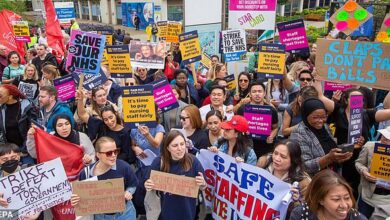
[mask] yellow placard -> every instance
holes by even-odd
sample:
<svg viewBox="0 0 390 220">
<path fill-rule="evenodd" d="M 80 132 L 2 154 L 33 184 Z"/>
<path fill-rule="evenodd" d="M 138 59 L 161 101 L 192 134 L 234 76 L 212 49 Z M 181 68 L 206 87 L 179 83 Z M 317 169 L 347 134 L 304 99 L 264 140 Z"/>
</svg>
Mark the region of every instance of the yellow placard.
<svg viewBox="0 0 390 220">
<path fill-rule="evenodd" d="M 208 54 L 203 53 L 201 57 L 201 61 L 200 61 L 202 65 L 208 69 L 212 68 L 211 67 L 211 62 L 212 64 L 210 56 L 206 55 Z"/>
<path fill-rule="evenodd" d="M 113 45 L 113 38 L 112 34 L 110 35 L 105 35 L 106 37 L 106 45 Z"/>
<path fill-rule="evenodd" d="M 182 27 L 181 23 L 177 22 L 168 22 L 167 29 L 166 43 L 167 42 L 179 42 L 179 35 L 180 35 L 182 31 Z"/>
<path fill-rule="evenodd" d="M 132 71 L 130 60 L 130 54 L 109 54 L 108 57 L 109 71 L 112 73 L 121 73 L 119 74 L 127 73 L 131 73 Z"/>
<path fill-rule="evenodd" d="M 370 168 L 370 174 L 375 177 L 389 181 L 390 181 L 390 146 L 388 145 L 384 145 L 379 143 L 375 143 L 374 151 Z"/>
<path fill-rule="evenodd" d="M 108 57 L 107 53 L 107 49 L 105 48 L 103 53 L 101 65 L 109 65 Z"/>
<path fill-rule="evenodd" d="M 28 23 L 27 21 L 13 21 L 12 23 L 13 31 L 15 36 L 15 40 L 18 42 L 29 42 L 31 41 L 30 36 L 29 28 Z"/>
<path fill-rule="evenodd" d="M 133 128 L 141 124 L 148 124 L 148 122 L 156 123 L 156 114 L 155 103 L 153 93 L 153 85 L 144 85 L 142 86 L 137 86 L 127 87 L 123 88 L 122 105 L 123 103 L 123 118 L 125 123 L 133 123 L 131 124 Z"/>
<path fill-rule="evenodd" d="M 182 60 L 190 60 L 196 57 L 202 56 L 201 55 L 201 51 L 200 47 L 199 38 L 197 37 L 195 38 L 194 38 L 183 41 L 180 40 L 180 45 L 179 47 L 181 51 L 182 56 Z M 191 60 L 190 63 L 192 63 Z"/>
<path fill-rule="evenodd" d="M 259 53 L 258 60 L 258 72 L 262 73 L 275 74 L 279 74 L 283 75 L 285 64 L 285 56 L 287 55 L 280 53 Z"/>
<path fill-rule="evenodd" d="M 157 22 L 158 31 L 158 35 L 161 39 L 165 40 L 167 36 L 168 26 L 168 22 L 166 21 L 159 21 L 161 22 Z"/>
</svg>

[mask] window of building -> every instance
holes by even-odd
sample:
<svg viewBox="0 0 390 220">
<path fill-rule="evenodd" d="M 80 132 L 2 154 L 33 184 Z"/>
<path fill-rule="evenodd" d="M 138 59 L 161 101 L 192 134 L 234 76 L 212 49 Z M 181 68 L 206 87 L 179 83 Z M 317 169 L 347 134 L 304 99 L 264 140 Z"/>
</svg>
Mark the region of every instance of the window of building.
<svg viewBox="0 0 390 220">
<path fill-rule="evenodd" d="M 168 20 L 171 21 L 183 21 L 183 10 L 184 10 L 182 5 L 168 5 Z"/>
</svg>

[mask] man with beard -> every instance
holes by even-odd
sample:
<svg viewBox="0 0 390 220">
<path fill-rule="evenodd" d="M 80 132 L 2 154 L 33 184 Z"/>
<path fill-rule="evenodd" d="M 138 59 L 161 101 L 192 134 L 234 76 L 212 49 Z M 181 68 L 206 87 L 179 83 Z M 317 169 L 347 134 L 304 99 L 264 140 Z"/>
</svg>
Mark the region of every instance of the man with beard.
<svg viewBox="0 0 390 220">
<path fill-rule="evenodd" d="M 32 64 L 34 64 L 38 71 L 38 75 L 40 80 L 42 77 L 42 69 L 45 65 L 50 64 L 54 65 L 54 66 L 58 67 L 58 64 L 55 56 L 47 51 L 47 46 L 44 44 L 39 44 L 37 47 L 37 55 L 39 55 L 32 60 Z"/>
</svg>

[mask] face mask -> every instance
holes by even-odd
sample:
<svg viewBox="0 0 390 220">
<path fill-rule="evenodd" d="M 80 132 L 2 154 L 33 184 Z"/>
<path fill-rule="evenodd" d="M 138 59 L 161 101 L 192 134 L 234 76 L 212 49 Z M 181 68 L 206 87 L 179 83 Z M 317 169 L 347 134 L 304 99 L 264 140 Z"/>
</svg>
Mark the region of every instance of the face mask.
<svg viewBox="0 0 390 220">
<path fill-rule="evenodd" d="M 17 168 L 19 164 L 19 161 L 17 160 L 9 160 L 7 161 L 1 165 L 1 170 L 2 170 L 8 173 L 13 173 Z"/>
</svg>

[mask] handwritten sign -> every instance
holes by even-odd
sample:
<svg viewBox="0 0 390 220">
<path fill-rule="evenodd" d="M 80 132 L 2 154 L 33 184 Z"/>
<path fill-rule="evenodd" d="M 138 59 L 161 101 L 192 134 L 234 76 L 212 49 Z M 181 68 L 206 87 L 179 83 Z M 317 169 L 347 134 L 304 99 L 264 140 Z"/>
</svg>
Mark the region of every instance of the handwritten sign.
<svg viewBox="0 0 390 220">
<path fill-rule="evenodd" d="M 121 212 L 125 211 L 124 186 L 124 182 L 123 178 L 118 178 L 116 179 L 103 180 L 95 181 L 82 181 L 72 182 L 72 187 L 73 193 L 78 195 L 80 198 L 79 204 L 75 207 L 75 211 L 77 216 L 82 216 L 94 214 L 112 213 Z"/>
<path fill-rule="evenodd" d="M 71 31 L 71 38 L 69 43 L 69 47 L 66 65 L 66 68 L 71 72 L 82 74 L 80 73 L 89 74 L 98 74 L 100 69 L 100 65 L 101 63 L 106 39 L 104 35 L 100 35 L 76 30 Z"/>
<path fill-rule="evenodd" d="M 13 32 L 14 32 L 15 37 L 15 41 L 18 42 L 29 42 L 31 41 L 30 36 L 28 22 L 26 21 L 12 21 Z"/>
<path fill-rule="evenodd" d="M 243 60 L 243 58 L 246 53 L 246 43 L 245 30 L 241 29 L 237 30 L 228 30 L 222 31 L 223 52 L 225 59 L 226 62 L 236 61 L 241 60 Z"/>
<path fill-rule="evenodd" d="M 363 117 L 362 119 L 363 107 L 363 96 L 361 95 L 351 95 L 350 98 L 350 118 L 348 130 L 348 143 L 353 143 L 362 135 Z"/>
<path fill-rule="evenodd" d="M 259 138 L 263 139 L 267 138 L 270 134 L 271 133 L 272 119 L 272 113 L 271 106 L 256 105 L 246 104 L 244 108 L 244 117 L 247 119 L 249 127 L 249 132 L 253 138 Z"/>
<path fill-rule="evenodd" d="M 58 158 L 53 160 L 33 166 L 24 169 L 0 179 L 0 192 L 4 193 L 3 197 L 9 204 L 8 209 L 14 210 L 19 213 L 19 218 L 23 219 L 22 216 L 31 215 L 45 210 L 62 203 L 70 199 L 72 193 L 70 184 L 67 177 L 62 163 L 60 158 Z"/>
<path fill-rule="evenodd" d="M 158 35 L 161 40 L 166 40 L 168 28 L 168 21 L 158 21 L 157 23 L 158 31 Z"/>
<path fill-rule="evenodd" d="M 89 91 L 90 90 L 105 83 L 107 80 L 107 78 L 105 74 L 102 69 L 100 69 L 99 74 L 93 75 L 89 74 L 84 76 L 83 88 Z M 78 74 L 74 73 L 72 75 L 75 80 L 77 84 L 79 84 L 80 78 Z"/>
<path fill-rule="evenodd" d="M 72 75 L 66 75 L 66 76 L 56 79 L 53 80 L 55 88 L 57 89 L 58 93 L 58 98 L 62 101 L 64 102 L 74 98 L 75 96 L 76 91 L 75 88 L 75 82 Z"/>
<path fill-rule="evenodd" d="M 130 59 L 129 46 L 127 45 L 117 45 L 115 46 L 106 46 L 108 63 L 109 63 L 109 70 L 111 74 L 111 77 L 116 78 L 126 78 L 131 77 L 132 68 L 130 63 Z"/>
<path fill-rule="evenodd" d="M 189 177 L 177 175 L 172 174 L 158 171 L 152 170 L 150 175 L 150 179 L 153 181 L 154 185 L 153 189 L 157 190 L 187 197 L 197 198 L 199 190 L 199 186 L 197 185 L 194 177 Z"/>
<path fill-rule="evenodd" d="M 159 109 L 163 112 L 165 112 L 175 108 L 179 107 L 179 105 L 170 85 L 167 79 L 163 78 L 153 82 L 153 93 L 155 102 Z"/>
<path fill-rule="evenodd" d="M 23 94 L 29 99 L 34 99 L 38 89 L 38 84 L 34 84 L 21 81 L 20 80 L 18 87 L 19 91 Z"/>
<path fill-rule="evenodd" d="M 390 59 L 388 55 L 390 52 L 390 44 L 377 42 L 355 41 L 335 40 L 317 39 L 316 67 L 319 79 L 327 81 L 357 85 L 388 90 L 390 89 L 390 77 L 389 73 L 390 67 Z"/>
<path fill-rule="evenodd" d="M 179 35 L 180 44 L 180 48 L 182 56 L 182 62 L 184 65 L 196 62 L 201 60 L 201 52 L 199 40 L 197 31 L 190 31 L 192 32 L 187 32 Z"/>
<path fill-rule="evenodd" d="M 286 51 L 292 53 L 309 52 L 309 46 L 307 38 L 306 33 L 304 22 L 301 18 L 297 20 L 282 22 L 277 24 L 277 28 L 279 32 L 280 42 L 286 46 Z"/>
<path fill-rule="evenodd" d="M 263 78 L 279 79 L 283 79 L 283 77 L 285 66 L 285 45 L 277 44 L 260 44 L 259 46 L 258 67 L 257 71 L 259 75 Z"/>
<path fill-rule="evenodd" d="M 165 48 L 166 44 L 164 41 L 162 41 L 158 43 L 151 42 L 131 41 L 130 44 L 130 58 L 132 67 L 152 68 L 159 69 L 164 69 Z"/>
<path fill-rule="evenodd" d="M 325 82 L 324 87 L 325 90 L 328 91 L 335 91 L 339 90 L 340 91 L 344 91 L 348 89 L 353 87 L 354 86 L 349 84 L 345 84 L 330 82 Z"/>
<path fill-rule="evenodd" d="M 371 175 L 384 180 L 389 181 L 390 181 L 390 146 L 378 143 L 375 144 L 375 145 L 370 168 L 370 173 Z"/>
<path fill-rule="evenodd" d="M 166 42 L 179 42 L 179 36 L 182 32 L 182 24 L 179 22 L 173 22 L 169 21 L 167 27 Z"/>
</svg>

